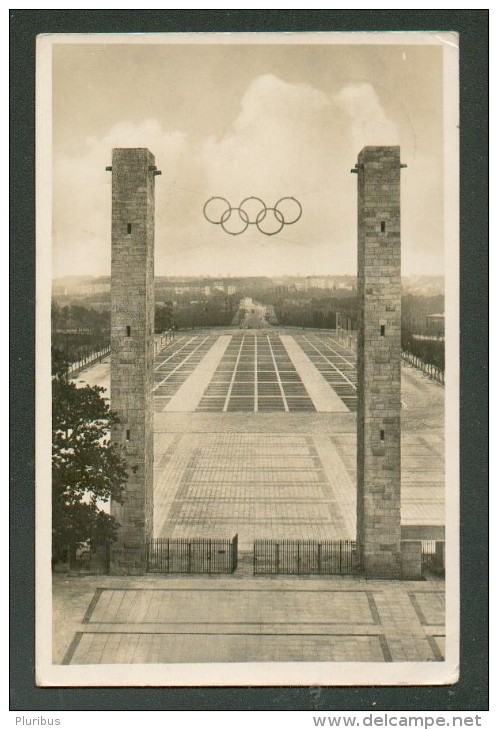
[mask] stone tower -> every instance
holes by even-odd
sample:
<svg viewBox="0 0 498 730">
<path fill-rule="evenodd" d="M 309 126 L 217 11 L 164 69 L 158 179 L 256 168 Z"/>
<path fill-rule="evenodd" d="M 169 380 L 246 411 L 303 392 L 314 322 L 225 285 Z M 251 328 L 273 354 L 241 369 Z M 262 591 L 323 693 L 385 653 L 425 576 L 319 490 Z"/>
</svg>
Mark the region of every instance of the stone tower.
<svg viewBox="0 0 498 730">
<path fill-rule="evenodd" d="M 153 518 L 153 411 L 152 398 L 154 351 L 154 196 L 156 168 L 153 155 L 146 149 L 113 149 L 112 161 L 112 193 L 111 329 L 111 409 L 117 412 L 120 422 L 113 427 L 111 437 L 114 442 L 123 446 L 129 475 L 123 505 L 113 502 L 110 510 L 120 525 L 118 541 L 111 547 L 110 572 L 116 574 L 143 574 L 146 570 L 146 540 L 152 536 Z"/>
<path fill-rule="evenodd" d="M 358 379 L 357 452 L 357 541 L 361 562 L 368 578 L 401 578 L 401 525 L 400 502 L 401 480 L 400 428 L 401 392 L 401 288 L 400 201 L 400 147 L 364 147 L 359 156 L 355 171 L 358 175 L 358 282 L 359 316 L 357 357 Z"/>
</svg>

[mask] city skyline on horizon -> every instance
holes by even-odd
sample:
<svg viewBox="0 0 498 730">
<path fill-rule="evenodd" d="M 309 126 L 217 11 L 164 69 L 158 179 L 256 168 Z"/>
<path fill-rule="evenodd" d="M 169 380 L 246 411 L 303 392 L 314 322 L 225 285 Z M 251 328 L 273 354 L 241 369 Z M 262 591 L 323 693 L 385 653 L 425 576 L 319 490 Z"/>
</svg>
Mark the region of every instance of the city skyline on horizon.
<svg viewBox="0 0 498 730">
<path fill-rule="evenodd" d="M 189 273 L 175 275 L 161 274 L 155 274 L 155 279 L 177 279 L 184 280 L 188 279 L 203 280 L 238 280 L 267 278 L 272 280 L 287 279 L 303 279 L 307 278 L 316 279 L 332 279 L 336 278 L 353 279 L 357 279 L 357 274 L 338 273 L 334 274 L 313 273 L 309 274 L 298 273 L 286 275 L 270 275 L 266 274 L 256 275 L 246 275 L 225 274 L 218 272 L 219 273 L 201 274 L 196 275 Z M 82 274 L 72 273 L 59 276 L 52 276 L 52 282 L 68 279 L 110 279 L 112 274 Z M 444 280 L 444 274 L 425 274 L 412 274 L 402 275 L 402 279 L 440 279 Z"/>
</svg>

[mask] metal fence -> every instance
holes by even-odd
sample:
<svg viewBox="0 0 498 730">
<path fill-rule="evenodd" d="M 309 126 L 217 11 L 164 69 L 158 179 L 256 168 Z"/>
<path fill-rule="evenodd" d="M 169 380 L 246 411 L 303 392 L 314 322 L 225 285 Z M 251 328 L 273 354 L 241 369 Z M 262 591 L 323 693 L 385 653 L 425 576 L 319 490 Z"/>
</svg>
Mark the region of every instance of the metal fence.
<svg viewBox="0 0 498 730">
<path fill-rule="evenodd" d="M 401 355 L 404 360 L 421 371 L 432 379 L 442 384 L 445 384 L 445 371 L 437 366 L 432 364 L 426 363 L 420 358 L 413 354 L 407 351 L 402 351 Z"/>
<path fill-rule="evenodd" d="M 163 349 L 172 342 L 173 342 L 175 338 L 175 334 L 174 330 L 168 330 L 164 332 L 155 335 L 154 344 L 154 357 Z"/>
<path fill-rule="evenodd" d="M 445 574 L 445 558 L 444 541 L 422 541 L 422 572 L 429 573 L 433 575 L 443 577 Z"/>
<path fill-rule="evenodd" d="M 111 351 L 110 346 L 103 349 L 92 353 L 87 355 L 81 359 L 75 362 L 71 363 L 68 367 L 68 375 L 74 375 L 78 373 L 82 370 L 100 361 L 105 357 L 109 355 Z"/>
<path fill-rule="evenodd" d="M 158 538 L 150 539 L 147 544 L 147 572 L 164 573 L 233 573 L 237 566 L 238 535 L 230 539 L 192 538 Z"/>
<path fill-rule="evenodd" d="M 360 572 L 357 556 L 355 541 L 345 540 L 285 540 L 259 539 L 254 541 L 253 570 L 254 574 L 334 575 L 343 575 L 356 574 Z"/>
</svg>

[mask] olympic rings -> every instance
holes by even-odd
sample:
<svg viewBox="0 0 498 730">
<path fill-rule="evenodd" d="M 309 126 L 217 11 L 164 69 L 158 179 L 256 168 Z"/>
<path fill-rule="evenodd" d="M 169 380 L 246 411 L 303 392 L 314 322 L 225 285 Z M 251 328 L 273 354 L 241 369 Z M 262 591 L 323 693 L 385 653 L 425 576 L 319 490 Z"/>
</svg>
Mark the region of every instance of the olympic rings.
<svg viewBox="0 0 498 730">
<path fill-rule="evenodd" d="M 239 235 L 244 232 L 247 228 L 249 224 L 249 220 L 248 216 L 245 211 L 240 208 L 237 209 L 239 218 L 242 223 L 242 227 L 237 227 L 237 221 L 236 224 L 235 230 L 231 230 L 225 225 L 230 221 L 232 209 L 230 208 L 224 211 L 221 217 L 220 223 L 224 231 L 232 235 Z"/>
<path fill-rule="evenodd" d="M 285 224 L 284 216 L 282 214 L 276 207 L 272 208 L 266 208 L 260 211 L 258 215 L 256 220 L 256 224 L 259 230 L 266 235 L 274 235 L 280 232 Z M 273 218 L 277 224 L 276 228 L 272 229 L 272 221 L 270 221 L 270 229 L 263 229 L 260 225 L 265 219 L 267 215 L 271 210 L 273 214 Z"/>
<path fill-rule="evenodd" d="M 216 196 L 207 200 L 203 208 L 203 214 L 207 221 L 216 225 L 220 225 L 225 232 L 231 235 L 239 235 L 245 232 L 249 225 L 255 225 L 262 234 L 270 236 L 278 234 L 284 226 L 294 224 L 302 217 L 302 206 L 295 197 L 284 197 L 278 200 L 274 207 L 267 207 L 263 200 L 254 196 L 245 197 L 238 207 L 232 207 L 226 198 Z"/>
</svg>

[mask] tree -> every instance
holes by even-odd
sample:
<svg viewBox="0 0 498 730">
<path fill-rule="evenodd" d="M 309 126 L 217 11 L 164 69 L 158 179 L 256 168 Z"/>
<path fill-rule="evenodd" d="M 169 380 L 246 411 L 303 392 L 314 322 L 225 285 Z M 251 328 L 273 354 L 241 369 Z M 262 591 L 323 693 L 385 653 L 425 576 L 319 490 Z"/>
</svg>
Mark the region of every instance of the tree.
<svg viewBox="0 0 498 730">
<path fill-rule="evenodd" d="M 52 554 L 54 560 L 73 559 L 78 548 L 89 542 L 92 546 L 108 545 L 115 540 L 119 525 L 113 517 L 101 508 L 112 499 L 122 504 L 124 488 L 127 478 L 126 463 L 119 449 L 109 441 L 109 427 L 118 420 L 102 396 L 104 388 L 93 386 L 79 387 L 67 377 L 67 364 L 59 351 L 53 353 L 52 398 L 52 527 L 53 541 Z"/>
<path fill-rule="evenodd" d="M 161 333 L 165 331 L 171 327 L 173 318 L 173 306 L 172 302 L 168 301 L 163 305 L 157 305 L 155 309 L 155 333 Z"/>
</svg>

